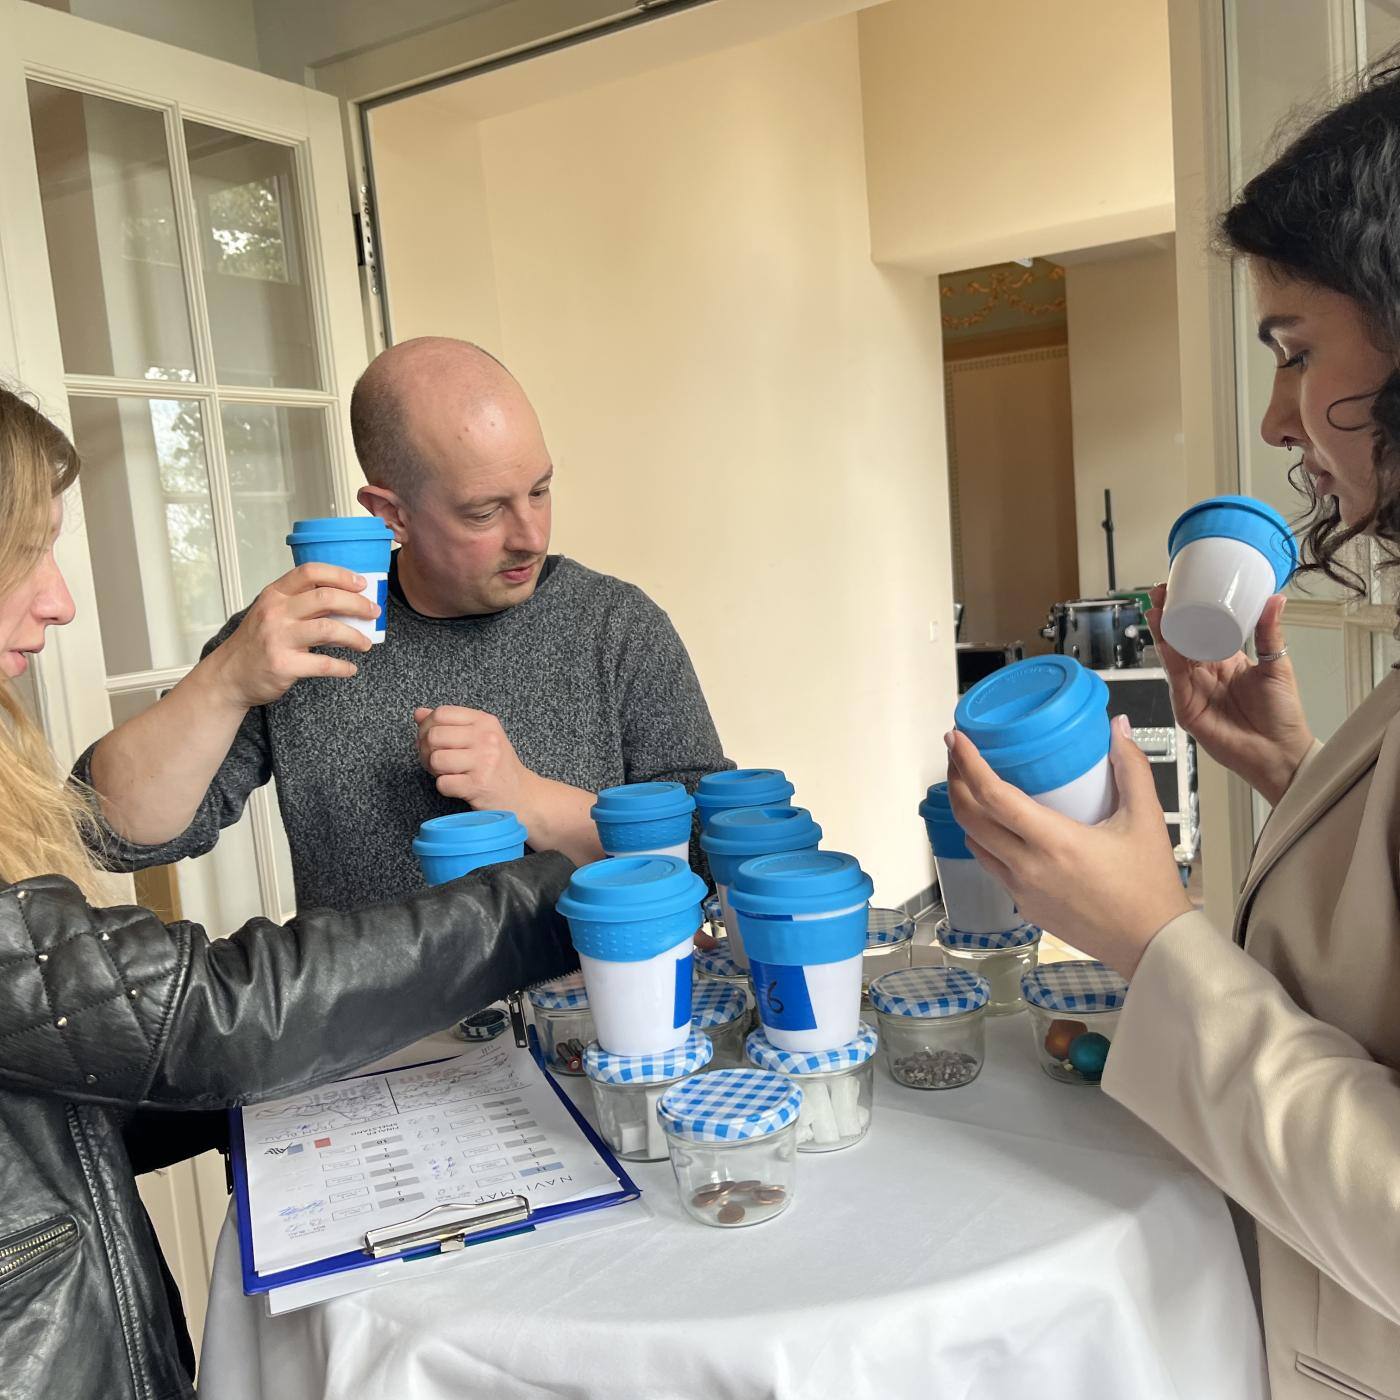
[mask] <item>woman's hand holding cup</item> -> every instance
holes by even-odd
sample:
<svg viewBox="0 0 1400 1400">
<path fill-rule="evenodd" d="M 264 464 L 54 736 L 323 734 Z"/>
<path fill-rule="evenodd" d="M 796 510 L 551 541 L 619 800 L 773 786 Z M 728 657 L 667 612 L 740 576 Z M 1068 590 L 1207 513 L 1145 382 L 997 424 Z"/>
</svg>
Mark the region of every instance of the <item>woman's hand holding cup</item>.
<svg viewBox="0 0 1400 1400">
<path fill-rule="evenodd" d="M 1149 591 L 1152 605 L 1146 616 L 1170 684 L 1173 709 L 1178 722 L 1211 757 L 1246 780 L 1270 804 L 1277 802 L 1315 741 L 1302 707 L 1293 666 L 1287 655 L 1282 620 L 1286 598 L 1274 594 L 1265 605 L 1254 633 L 1256 653 L 1265 660 L 1253 661 L 1242 651 L 1220 662 L 1193 662 L 1175 650 L 1162 638 L 1161 621 L 1167 586 L 1161 583 Z"/>
</svg>

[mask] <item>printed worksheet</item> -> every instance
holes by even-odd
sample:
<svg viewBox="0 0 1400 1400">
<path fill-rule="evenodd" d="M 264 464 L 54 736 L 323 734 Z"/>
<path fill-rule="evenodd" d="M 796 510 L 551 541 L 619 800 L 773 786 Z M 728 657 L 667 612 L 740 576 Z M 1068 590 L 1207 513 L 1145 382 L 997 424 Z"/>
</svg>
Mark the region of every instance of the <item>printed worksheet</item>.
<svg viewBox="0 0 1400 1400">
<path fill-rule="evenodd" d="M 288 1099 L 242 1108 L 255 1269 L 266 1275 L 363 1248 L 366 1230 L 402 1223 L 437 1205 L 478 1203 L 515 1195 L 525 1196 L 535 1208 L 604 1193 L 618 1184 L 616 1176 L 584 1136 L 528 1052 L 504 1037 L 434 1063 L 351 1077 Z"/>
</svg>

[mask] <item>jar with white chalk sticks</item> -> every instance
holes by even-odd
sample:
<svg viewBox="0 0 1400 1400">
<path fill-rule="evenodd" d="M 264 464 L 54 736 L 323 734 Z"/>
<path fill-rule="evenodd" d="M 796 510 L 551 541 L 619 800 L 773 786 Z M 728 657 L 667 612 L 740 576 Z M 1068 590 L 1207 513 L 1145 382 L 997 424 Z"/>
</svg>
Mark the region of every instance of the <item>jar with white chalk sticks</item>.
<svg viewBox="0 0 1400 1400">
<path fill-rule="evenodd" d="M 599 1132 L 618 1158 L 633 1161 L 660 1161 L 668 1156 L 667 1144 L 657 1117 L 657 1108 L 663 1094 L 671 1087 L 703 1070 L 712 1060 L 713 1047 L 707 1035 L 693 1030 L 683 1045 L 657 1055 L 623 1056 L 605 1052 L 595 1040 L 584 1053 L 584 1071 L 591 1085 Z"/>
<path fill-rule="evenodd" d="M 862 1021 L 858 1036 L 843 1046 L 820 1052 L 791 1052 L 775 1047 L 759 1028 L 750 1033 L 746 1042 L 747 1059 L 757 1068 L 788 1076 L 803 1089 L 803 1102 L 797 1129 L 798 1152 L 827 1152 L 853 1146 L 864 1138 L 869 1128 L 874 1096 L 874 1069 L 878 1038 L 874 1028 Z"/>
</svg>

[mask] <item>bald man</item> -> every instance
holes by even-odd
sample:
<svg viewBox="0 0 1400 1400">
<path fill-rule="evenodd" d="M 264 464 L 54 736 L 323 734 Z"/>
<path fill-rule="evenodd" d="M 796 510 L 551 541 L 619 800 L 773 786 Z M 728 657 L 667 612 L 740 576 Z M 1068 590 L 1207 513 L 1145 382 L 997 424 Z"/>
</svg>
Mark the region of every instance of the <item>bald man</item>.
<svg viewBox="0 0 1400 1400">
<path fill-rule="evenodd" d="M 533 849 L 559 849 L 579 863 L 602 856 L 589 812 L 599 788 L 623 782 L 674 780 L 692 788 L 706 772 L 728 767 L 687 652 L 664 613 L 637 588 L 549 552 L 554 466 L 536 415 L 519 383 L 488 353 L 462 341 L 426 337 L 392 347 L 370 364 L 351 397 L 352 433 L 366 480 L 358 501 L 392 528 L 398 544 L 391 567 L 385 641 L 376 647 L 334 614 L 374 615 L 349 573 L 324 565 L 302 565 L 271 584 L 206 646 L 201 662 L 157 704 L 114 730 L 80 758 L 74 774 L 95 789 L 109 864 L 130 870 L 205 853 L 241 814 L 250 793 L 273 777 L 290 846 L 298 905 L 352 909 L 411 893 L 423 884 L 409 845 L 422 820 L 467 808 L 512 810 L 523 820 Z"/>
</svg>

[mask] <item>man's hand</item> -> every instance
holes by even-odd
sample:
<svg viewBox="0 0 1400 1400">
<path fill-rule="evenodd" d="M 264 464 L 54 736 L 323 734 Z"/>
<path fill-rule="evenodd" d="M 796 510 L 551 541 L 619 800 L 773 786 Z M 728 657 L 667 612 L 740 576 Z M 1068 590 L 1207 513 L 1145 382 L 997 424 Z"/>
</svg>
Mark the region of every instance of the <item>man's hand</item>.
<svg viewBox="0 0 1400 1400">
<path fill-rule="evenodd" d="M 541 780 L 522 764 L 496 715 L 457 706 L 441 706 L 434 708 L 420 707 L 413 712 L 418 729 L 417 747 L 424 769 L 435 778 L 438 793 L 479 808 L 508 810 L 521 814 L 531 807 L 531 789 Z"/>
<path fill-rule="evenodd" d="M 370 639 L 333 615 L 351 615 L 373 620 L 378 614 L 377 606 L 359 592 L 365 581 L 346 569 L 314 562 L 294 569 L 263 589 L 236 630 L 200 664 L 220 695 L 242 711 L 277 700 L 299 679 L 316 676 L 348 677 L 357 674 L 355 663 L 312 650 L 317 647 L 334 647 L 362 652 L 372 649 Z"/>
</svg>

